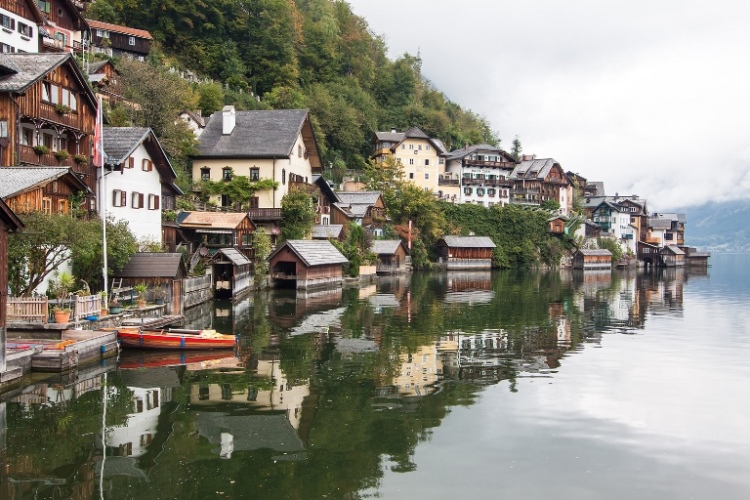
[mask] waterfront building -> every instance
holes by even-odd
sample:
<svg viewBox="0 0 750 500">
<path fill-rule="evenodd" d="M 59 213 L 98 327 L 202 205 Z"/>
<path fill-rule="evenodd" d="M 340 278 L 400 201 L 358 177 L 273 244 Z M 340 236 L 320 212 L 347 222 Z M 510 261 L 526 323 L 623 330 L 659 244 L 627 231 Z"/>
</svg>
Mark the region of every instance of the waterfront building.
<svg viewBox="0 0 750 500">
<path fill-rule="evenodd" d="M 486 236 L 457 236 L 449 235 L 441 238 L 437 243 L 437 252 L 442 262 L 446 263 L 448 269 L 469 269 L 490 268 L 492 265 L 492 254 L 493 250 L 496 246 L 492 240 Z"/>
<path fill-rule="evenodd" d="M 455 203 L 472 203 L 490 207 L 494 205 L 507 205 L 510 201 L 510 193 L 513 183 L 510 179 L 511 174 L 516 166 L 516 161 L 511 155 L 499 148 L 486 144 L 468 146 L 451 152 L 446 157 L 445 172 L 439 176 L 439 198 Z"/>
<path fill-rule="evenodd" d="M 403 168 L 405 180 L 410 182 L 429 192 L 437 194 L 439 190 L 438 183 L 438 178 L 445 165 L 446 148 L 439 139 L 433 138 L 418 128 L 414 127 L 404 132 L 397 132 L 395 128 L 388 132 L 376 132 L 373 141 L 373 157 L 375 162 L 379 163 L 392 156 Z"/>
</svg>

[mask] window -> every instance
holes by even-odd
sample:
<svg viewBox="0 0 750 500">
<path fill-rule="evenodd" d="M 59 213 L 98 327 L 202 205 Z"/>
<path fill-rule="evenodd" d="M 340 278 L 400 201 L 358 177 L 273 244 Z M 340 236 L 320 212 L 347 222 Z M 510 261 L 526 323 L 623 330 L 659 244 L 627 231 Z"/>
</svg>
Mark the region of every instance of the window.
<svg viewBox="0 0 750 500">
<path fill-rule="evenodd" d="M 21 35 L 29 38 L 33 37 L 33 29 L 31 26 L 21 22 L 19 22 L 18 25 L 18 31 Z"/>
<path fill-rule="evenodd" d="M 409 149 L 412 150 L 414 149 L 414 145 L 413 144 L 409 144 Z"/>
<path fill-rule="evenodd" d="M 444 164 L 444 158 L 439 158 L 439 164 L 442 165 Z"/>
<path fill-rule="evenodd" d="M 429 173 L 425 173 L 424 176 L 425 180 L 429 180 Z"/>
<path fill-rule="evenodd" d="M 61 213 L 68 213 L 68 200 L 66 199 L 59 199 L 58 202 L 58 212 Z"/>
<path fill-rule="evenodd" d="M 8 121 L 6 120 L 0 120 L 0 138 L 7 138 L 8 136 Z"/>
<path fill-rule="evenodd" d="M 302 146 L 300 145 L 298 145 L 298 157 L 302 157 Z"/>
<path fill-rule="evenodd" d="M 37 3 L 36 1 L 38 7 L 41 11 L 49 14 L 51 10 L 51 2 L 48 0 L 37 0 Z"/>
<path fill-rule="evenodd" d="M 401 144 L 401 149 L 404 150 L 406 146 L 405 144 Z"/>
<path fill-rule="evenodd" d="M 44 133 L 42 135 L 42 143 L 43 145 L 51 150 L 53 149 L 53 138 L 52 134 Z"/>
<path fill-rule="evenodd" d="M 409 159 L 409 164 L 412 165 L 414 165 L 414 159 L 412 158 Z"/>
<path fill-rule="evenodd" d="M 477 195 L 480 196 L 484 196 L 485 192 L 485 189 L 483 188 L 477 188 Z"/>
<path fill-rule="evenodd" d="M 142 158 L 142 170 L 148 172 L 152 171 L 153 167 L 153 162 L 149 159 L 144 158 L 143 160 Z"/>
<path fill-rule="evenodd" d="M 126 168 L 134 168 L 134 156 L 133 158 L 132 156 L 128 158 L 128 167 Z"/>
<path fill-rule="evenodd" d="M 0 43 L 0 52 L 5 53 L 13 53 L 15 52 L 15 48 L 9 45 L 4 43 Z"/>
<path fill-rule="evenodd" d="M 409 174 L 409 179 L 414 179 L 414 174 L 415 173 L 411 172 Z"/>
<path fill-rule="evenodd" d="M 22 144 L 28 146 L 33 146 L 34 138 L 34 130 L 29 128 L 22 128 L 21 137 Z"/>
<path fill-rule="evenodd" d="M 249 206 L 251 209 L 254 208 L 259 208 L 259 197 L 257 196 L 251 196 L 249 200 Z"/>
<path fill-rule="evenodd" d="M 49 84 L 49 99 L 51 103 L 56 104 L 60 104 L 60 95 L 59 88 L 58 86 L 53 84 Z"/>
<path fill-rule="evenodd" d="M 132 193 L 131 202 L 131 208 L 135 209 L 139 209 L 144 207 L 144 196 L 142 193 L 134 192 Z"/>
<path fill-rule="evenodd" d="M 232 170 L 231 168 L 227 166 L 222 169 L 222 180 L 225 181 L 231 181 L 232 177 Z"/>
<path fill-rule="evenodd" d="M 66 33 L 60 32 L 56 32 L 54 35 L 55 40 L 60 41 L 63 46 L 67 46 L 68 44 L 68 36 Z"/>
<path fill-rule="evenodd" d="M 113 190 L 112 202 L 113 206 L 118 207 L 122 207 L 126 206 L 126 191 L 119 190 L 115 189 L 117 190 Z"/>
<path fill-rule="evenodd" d="M 428 152 L 431 148 L 431 147 L 428 143 L 428 146 L 427 144 L 425 148 Z"/>
<path fill-rule="evenodd" d="M 42 212 L 47 215 L 50 215 L 52 211 L 52 202 L 51 198 L 45 196 L 42 200 Z"/>
<path fill-rule="evenodd" d="M 151 210 L 158 210 L 160 207 L 160 199 L 159 195 L 152 194 L 148 194 L 148 209 Z"/>
<path fill-rule="evenodd" d="M 425 159 L 425 163 L 424 161 L 425 166 L 429 166 L 430 165 L 430 161 L 429 159 Z"/>
<path fill-rule="evenodd" d="M 253 181 L 258 181 L 259 179 L 259 168 L 257 167 L 254 167 L 250 168 L 250 180 Z"/>
<path fill-rule="evenodd" d="M 205 168 L 201 168 L 200 172 L 201 174 L 201 181 L 209 181 L 210 179 L 210 170 L 211 169 L 203 167 Z"/>
<path fill-rule="evenodd" d="M 49 102 L 51 101 L 50 94 L 50 84 L 45 82 L 42 86 L 42 100 L 45 101 Z"/>
<path fill-rule="evenodd" d="M 96 36 L 103 38 L 110 38 L 110 33 L 108 30 L 98 29 L 96 31 Z"/>
<path fill-rule="evenodd" d="M 470 187 L 465 187 L 464 190 L 464 194 L 467 195 L 471 195 L 472 193 L 472 188 Z"/>
<path fill-rule="evenodd" d="M 418 150 L 422 150 L 422 145 L 420 145 L 422 144 L 418 145 Z"/>
<path fill-rule="evenodd" d="M 128 45 L 131 46 L 135 46 L 135 37 L 129 37 L 128 40 Z"/>
<path fill-rule="evenodd" d="M 284 169 L 282 169 L 282 185 L 285 185 L 286 181 L 286 170 Z"/>
<path fill-rule="evenodd" d="M 0 14 L 0 25 L 2 25 L 2 28 L 6 30 L 11 30 L 15 29 L 15 20 L 12 18 L 8 16 Z"/>
<path fill-rule="evenodd" d="M 492 188 L 490 188 L 487 190 L 487 194 L 490 196 L 495 196 L 496 194 L 496 189 Z"/>
</svg>

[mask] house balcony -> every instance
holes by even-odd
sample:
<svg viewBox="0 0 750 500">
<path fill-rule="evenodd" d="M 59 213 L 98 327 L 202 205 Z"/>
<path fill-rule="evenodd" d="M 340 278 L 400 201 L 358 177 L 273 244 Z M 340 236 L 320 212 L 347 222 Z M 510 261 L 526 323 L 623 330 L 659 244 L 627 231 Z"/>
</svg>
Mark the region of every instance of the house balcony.
<svg viewBox="0 0 750 500">
<path fill-rule="evenodd" d="M 460 183 L 459 179 L 449 177 L 445 177 L 441 176 L 438 179 L 438 185 L 441 186 L 454 186 L 456 187 L 460 185 Z"/>
<path fill-rule="evenodd" d="M 463 161 L 465 167 L 484 167 L 499 168 L 512 169 L 515 167 L 515 163 L 511 162 L 503 162 L 487 161 L 479 160 L 467 159 Z"/>
<path fill-rule="evenodd" d="M 79 113 L 75 111 L 69 111 L 62 113 L 57 110 L 55 105 L 50 103 L 42 102 L 39 105 L 38 115 L 34 118 L 40 118 L 47 122 L 67 127 L 79 133 L 83 132 L 80 126 Z"/>
<path fill-rule="evenodd" d="M 250 208 L 247 213 L 253 221 L 276 221 L 282 219 L 281 208 Z"/>
<path fill-rule="evenodd" d="M 71 154 L 66 160 L 58 160 L 53 152 L 45 154 L 37 154 L 31 146 L 19 145 L 18 150 L 19 153 L 18 158 L 20 163 L 25 164 L 47 166 L 63 166 L 70 167 L 74 165 L 73 155 Z"/>
</svg>

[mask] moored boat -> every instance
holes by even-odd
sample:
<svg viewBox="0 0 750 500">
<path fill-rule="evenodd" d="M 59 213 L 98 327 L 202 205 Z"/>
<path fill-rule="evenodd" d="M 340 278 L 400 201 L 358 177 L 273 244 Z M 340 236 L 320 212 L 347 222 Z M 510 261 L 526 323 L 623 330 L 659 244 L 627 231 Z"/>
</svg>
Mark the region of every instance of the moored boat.
<svg viewBox="0 0 750 500">
<path fill-rule="evenodd" d="M 123 347 L 146 349 L 223 349 L 229 349 L 234 348 L 236 341 L 236 336 L 220 334 L 214 330 L 188 330 L 184 329 L 150 330 L 123 327 L 118 329 L 118 339 Z"/>
</svg>

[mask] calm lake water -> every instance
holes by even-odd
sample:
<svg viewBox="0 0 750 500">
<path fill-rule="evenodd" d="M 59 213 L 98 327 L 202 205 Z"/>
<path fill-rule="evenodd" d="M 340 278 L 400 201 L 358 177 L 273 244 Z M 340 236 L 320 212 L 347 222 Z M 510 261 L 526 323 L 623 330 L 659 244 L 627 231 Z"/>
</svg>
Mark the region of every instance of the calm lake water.
<svg viewBox="0 0 750 500">
<path fill-rule="evenodd" d="M 242 336 L 238 353 L 163 354 L 123 352 L 118 361 L 81 369 L 77 374 L 30 382 L 28 387 L 0 395 L 0 499 L 51 498 L 258 498 L 281 499 L 333 498 L 708 499 L 750 499 L 750 255 L 714 255 L 709 271 L 669 270 L 657 275 L 637 273 L 455 273 L 379 279 L 378 285 L 303 295 L 289 291 L 258 295 L 240 304 L 220 303 L 193 311 L 191 322 Z"/>
</svg>

